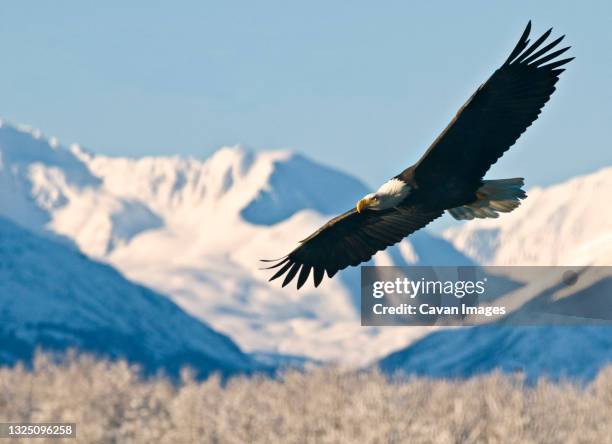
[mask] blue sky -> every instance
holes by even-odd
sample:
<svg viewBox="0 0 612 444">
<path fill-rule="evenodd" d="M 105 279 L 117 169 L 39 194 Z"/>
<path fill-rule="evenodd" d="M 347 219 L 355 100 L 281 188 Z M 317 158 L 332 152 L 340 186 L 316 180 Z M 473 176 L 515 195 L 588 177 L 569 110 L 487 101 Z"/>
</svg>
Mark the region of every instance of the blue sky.
<svg viewBox="0 0 612 444">
<path fill-rule="evenodd" d="M 526 176 L 528 186 L 551 183 L 612 164 L 610 129 L 612 118 L 612 2 L 604 1 L 422 2 L 316 2 L 204 2 L 200 1 L 166 2 L 71 1 L 41 2 L 25 1 L 0 3 L 2 63 L 0 67 L 0 115 L 14 123 L 28 123 L 66 143 L 78 142 L 96 152 L 114 155 L 178 154 L 205 157 L 220 146 L 241 143 L 254 149 L 291 148 L 323 162 L 350 170 L 373 187 L 416 160 L 472 92 L 507 56 L 530 18 L 536 33 L 554 25 L 556 35 L 564 33 L 576 59 L 564 75 L 553 98 L 538 121 L 490 173 L 489 177 Z"/>
</svg>

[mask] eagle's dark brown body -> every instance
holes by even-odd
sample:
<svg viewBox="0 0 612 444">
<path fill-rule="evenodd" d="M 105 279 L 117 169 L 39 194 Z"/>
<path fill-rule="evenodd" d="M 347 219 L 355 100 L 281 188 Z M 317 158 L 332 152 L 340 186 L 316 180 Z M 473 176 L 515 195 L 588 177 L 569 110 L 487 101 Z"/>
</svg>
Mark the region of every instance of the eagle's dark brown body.
<svg viewBox="0 0 612 444">
<path fill-rule="evenodd" d="M 482 187 L 483 183 L 482 179 L 475 180 L 467 179 L 463 177 L 451 176 L 432 187 L 425 185 L 421 186 L 415 174 L 416 165 L 413 165 L 395 177 L 412 186 L 412 190 L 405 202 L 406 206 L 420 202 L 426 203 L 433 210 L 440 210 L 442 211 L 471 203 L 477 199 L 477 191 Z"/>
</svg>

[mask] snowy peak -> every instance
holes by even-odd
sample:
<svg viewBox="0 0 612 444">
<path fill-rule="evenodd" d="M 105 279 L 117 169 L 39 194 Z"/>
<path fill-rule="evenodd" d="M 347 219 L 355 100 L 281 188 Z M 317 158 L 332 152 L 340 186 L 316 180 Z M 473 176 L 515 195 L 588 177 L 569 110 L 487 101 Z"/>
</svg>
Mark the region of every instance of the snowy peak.
<svg viewBox="0 0 612 444">
<path fill-rule="evenodd" d="M 168 219 L 176 219 L 184 223 L 196 216 L 195 223 L 200 223 L 204 212 L 207 220 L 213 217 L 228 219 L 240 216 L 249 223 L 269 225 L 279 222 L 306 208 L 327 214 L 350 208 L 358 198 L 366 192 L 366 187 L 359 181 L 345 174 L 318 164 L 290 151 L 253 152 L 240 146 L 221 148 L 208 159 L 149 157 L 139 159 L 113 158 L 102 156 L 81 156 L 92 172 L 103 180 L 106 188 L 115 195 L 149 202 L 156 212 L 166 215 Z"/>
<path fill-rule="evenodd" d="M 264 155 L 257 155 L 240 147 L 221 148 L 205 161 L 192 158 L 170 157 L 147 157 L 135 159 L 85 155 L 81 157 L 93 173 L 102 180 L 107 191 L 118 197 L 140 200 L 150 206 L 152 210 L 162 215 L 169 223 L 176 222 L 187 223 L 194 214 L 198 215 L 197 222 L 201 222 L 202 212 L 209 212 L 206 217 L 216 217 L 221 210 L 225 217 L 231 212 L 237 213 L 239 209 L 234 206 L 246 205 L 258 190 L 265 185 L 266 178 L 271 172 L 271 166 L 264 161 Z"/>
<path fill-rule="evenodd" d="M 267 179 L 265 186 L 260 189 L 256 196 L 241 212 L 243 218 L 252 223 L 262 225 L 271 225 L 286 219 L 301 210 L 307 208 L 326 215 L 340 213 L 352 208 L 358 199 L 368 192 L 364 184 L 352 177 L 331 168 L 320 165 L 298 154 L 287 154 L 284 158 L 272 160 L 273 168 Z"/>
</svg>

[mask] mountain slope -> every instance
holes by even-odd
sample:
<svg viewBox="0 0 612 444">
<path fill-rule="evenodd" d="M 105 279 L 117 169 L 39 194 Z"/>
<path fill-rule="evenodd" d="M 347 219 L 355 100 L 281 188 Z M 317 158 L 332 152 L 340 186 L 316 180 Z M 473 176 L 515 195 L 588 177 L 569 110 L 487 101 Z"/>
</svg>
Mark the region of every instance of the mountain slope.
<svg viewBox="0 0 612 444">
<path fill-rule="evenodd" d="M 462 378 L 497 370 L 509 373 L 522 372 L 532 381 L 544 376 L 554 379 L 565 377 L 573 379 L 589 380 L 596 376 L 599 370 L 612 361 L 612 327 L 590 326 L 509 326 L 491 325 L 438 331 L 430 334 L 404 349 L 393 353 L 379 361 L 378 366 L 384 371 L 391 374 L 398 372 L 406 374 L 426 375 L 431 377 Z"/>
<path fill-rule="evenodd" d="M 240 351 L 230 339 L 212 330 L 194 318 L 186 314 L 168 299 L 146 288 L 129 282 L 111 267 L 92 261 L 74 249 L 30 233 L 4 218 L 0 219 L 0 363 L 10 364 L 20 360 L 29 362 L 36 348 L 63 350 L 71 348 L 114 358 L 121 357 L 141 365 L 148 371 L 163 370 L 174 375 L 183 366 L 192 366 L 201 376 L 217 370 L 226 373 L 251 370 L 255 367 L 252 360 Z"/>
<path fill-rule="evenodd" d="M 518 209 L 498 219 L 472 221 L 457 228 L 448 229 L 443 236 L 459 250 L 479 263 L 489 265 L 612 265 L 612 212 L 608 203 L 612 194 L 612 168 L 606 168 L 589 175 L 578 177 L 552 187 L 529 189 L 527 198 Z"/>
</svg>

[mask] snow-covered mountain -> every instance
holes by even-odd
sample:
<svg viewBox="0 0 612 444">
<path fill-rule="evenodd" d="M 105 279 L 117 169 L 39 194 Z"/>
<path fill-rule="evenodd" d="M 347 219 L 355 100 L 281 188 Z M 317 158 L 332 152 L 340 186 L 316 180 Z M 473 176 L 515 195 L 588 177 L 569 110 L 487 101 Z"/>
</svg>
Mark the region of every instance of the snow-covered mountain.
<svg viewBox="0 0 612 444">
<path fill-rule="evenodd" d="M 612 192 L 612 168 L 605 168 L 597 172 L 584 176 L 574 178 L 566 182 L 545 188 L 533 188 L 528 191 L 528 197 L 518 209 L 498 219 L 477 220 L 446 231 L 443 236 L 461 251 L 479 263 L 490 265 L 612 265 L 612 214 L 610 203 Z"/>
<path fill-rule="evenodd" d="M 85 253 L 115 266 L 129 278 L 167 294 L 186 311 L 232 337 L 246 351 L 308 356 L 317 359 L 362 363 L 389 352 L 426 333 L 428 329 L 401 328 L 391 329 L 361 327 L 359 320 L 359 269 L 347 269 L 315 290 L 310 283 L 299 292 L 266 282 L 271 273 L 259 270 L 259 259 L 281 256 L 333 215 L 350 207 L 368 191 L 365 185 L 350 176 L 287 151 L 252 152 L 241 147 L 222 148 L 205 160 L 175 157 L 117 158 L 95 155 L 73 145 L 67 150 L 54 139 L 46 139 L 38 132 L 5 124 L 0 127 L 0 214 L 38 233 L 74 244 Z M 377 255 L 373 263 L 391 265 L 420 264 L 461 265 L 473 263 L 445 240 L 422 231 L 397 246 Z"/>
<path fill-rule="evenodd" d="M 141 365 L 147 371 L 161 370 L 176 375 L 182 366 L 189 366 L 202 376 L 216 370 L 225 373 L 256 370 L 259 366 L 227 337 L 216 332 L 175 305 L 168 298 L 127 280 L 112 267 L 91 260 L 73 248 L 33 234 L 4 218 L 0 218 L 0 363 L 29 362 L 36 349 L 63 351 L 73 349 L 113 358 L 120 357 Z"/>
<path fill-rule="evenodd" d="M 401 348 L 432 331 L 430 327 L 361 327 L 359 319 L 359 270 L 351 267 L 317 289 L 308 284 L 299 292 L 266 282 L 271 273 L 259 270 L 259 259 L 283 255 L 331 216 L 352 206 L 368 188 L 352 177 L 287 151 L 252 152 L 241 147 L 222 148 L 206 160 L 176 157 L 118 158 L 95 155 L 75 145 L 68 149 L 37 132 L 4 124 L 0 129 L 0 213 L 20 225 L 64 243 L 71 243 L 87 254 L 116 266 L 129 278 L 169 295 L 184 310 L 233 338 L 242 349 L 262 355 L 285 354 L 361 365 Z M 375 257 L 372 262 L 379 265 L 558 264 L 604 264 L 612 261 L 611 220 L 601 215 L 612 188 L 612 170 L 608 169 L 544 189 L 530 189 L 528 198 L 519 209 L 496 220 L 474 221 L 446 232 L 443 238 L 421 231 Z M 473 356 L 485 356 L 489 348 L 475 347 Z M 473 344 L 487 344 L 485 336 Z"/>
</svg>

